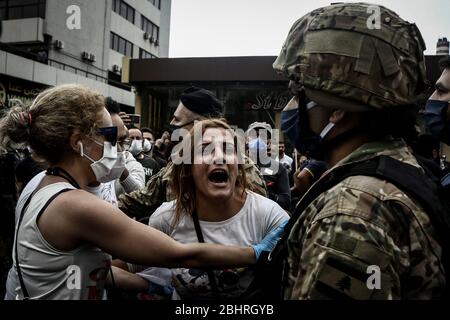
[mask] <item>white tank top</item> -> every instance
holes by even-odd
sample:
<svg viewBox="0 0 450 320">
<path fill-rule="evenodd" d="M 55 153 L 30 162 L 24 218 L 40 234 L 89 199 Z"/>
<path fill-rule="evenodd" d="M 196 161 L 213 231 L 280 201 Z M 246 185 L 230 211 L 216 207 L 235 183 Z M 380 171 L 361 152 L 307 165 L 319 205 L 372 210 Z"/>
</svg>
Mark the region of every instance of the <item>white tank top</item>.
<svg viewBox="0 0 450 320">
<path fill-rule="evenodd" d="M 104 285 L 111 263 L 111 257 L 98 248 L 86 245 L 71 251 L 61 251 L 50 245 L 44 238 L 37 225 L 37 219 L 46 208 L 51 197 L 65 189 L 74 189 L 73 185 L 63 182 L 47 185 L 34 194 L 24 214 L 17 237 L 18 258 L 21 272 L 25 286 L 31 299 L 72 300 L 99 300 L 103 298 Z M 18 300 L 24 298 L 19 281 L 16 291 Z M 15 251 L 13 251 L 14 266 L 16 266 Z M 25 203 L 20 198 L 18 203 Z M 20 213 L 23 208 L 17 208 Z"/>
</svg>

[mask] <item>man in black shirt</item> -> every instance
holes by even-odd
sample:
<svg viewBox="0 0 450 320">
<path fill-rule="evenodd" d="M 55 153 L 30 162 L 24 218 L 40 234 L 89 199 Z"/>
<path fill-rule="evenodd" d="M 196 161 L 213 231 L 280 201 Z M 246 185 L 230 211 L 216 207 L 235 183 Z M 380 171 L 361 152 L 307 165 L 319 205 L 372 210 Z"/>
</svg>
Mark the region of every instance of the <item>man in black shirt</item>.
<svg viewBox="0 0 450 320">
<path fill-rule="evenodd" d="M 145 154 L 143 149 L 144 143 L 142 132 L 137 128 L 134 127 L 129 129 L 129 137 L 131 144 L 129 150 L 138 162 L 140 162 L 144 168 L 146 180 L 147 183 L 151 176 L 157 173 L 160 169 L 159 165 L 153 158 L 146 154 Z"/>
</svg>

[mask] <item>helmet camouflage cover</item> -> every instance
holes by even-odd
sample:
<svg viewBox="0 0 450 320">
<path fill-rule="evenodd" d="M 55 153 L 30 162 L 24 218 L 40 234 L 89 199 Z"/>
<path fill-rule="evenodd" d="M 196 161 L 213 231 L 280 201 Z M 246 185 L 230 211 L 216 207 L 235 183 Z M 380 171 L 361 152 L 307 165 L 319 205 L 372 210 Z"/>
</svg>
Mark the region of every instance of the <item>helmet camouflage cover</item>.
<svg viewBox="0 0 450 320">
<path fill-rule="evenodd" d="M 320 8 L 313 11 L 296 21 L 290 31 L 280 54 L 273 65 L 275 70 L 304 88 L 308 97 L 321 104 L 351 109 L 355 111 L 360 110 L 389 108 L 394 106 L 414 104 L 418 95 L 426 88 L 425 62 L 423 53 L 425 45 L 417 26 L 402 19 L 395 13 L 385 7 L 363 3 L 343 3 Z M 372 24 L 377 8 L 380 14 L 379 19 L 380 25 Z"/>
</svg>

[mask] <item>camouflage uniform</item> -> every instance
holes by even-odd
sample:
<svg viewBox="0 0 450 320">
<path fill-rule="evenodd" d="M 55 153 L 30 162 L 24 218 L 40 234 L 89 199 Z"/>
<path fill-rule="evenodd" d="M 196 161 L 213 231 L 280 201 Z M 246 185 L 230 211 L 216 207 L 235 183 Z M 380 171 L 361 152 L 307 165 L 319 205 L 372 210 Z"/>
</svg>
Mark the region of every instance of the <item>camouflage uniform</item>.
<svg viewBox="0 0 450 320">
<path fill-rule="evenodd" d="M 156 175 L 152 176 L 150 180 L 144 188 L 128 194 L 124 194 L 119 197 L 119 208 L 129 216 L 138 218 L 138 219 L 150 216 L 162 203 L 174 200 L 174 197 L 170 185 L 170 177 L 173 165 L 171 161 L 167 166 L 160 170 Z M 253 162 L 247 157 L 245 157 L 245 167 L 247 182 L 247 188 L 263 196 L 267 197 L 267 189 L 263 178 L 260 172 Z"/>
<path fill-rule="evenodd" d="M 346 179 L 317 197 L 300 215 L 288 237 L 288 264 L 285 274 L 288 280 L 284 292 L 285 299 L 317 299 L 340 298 L 369 299 L 428 299 L 440 297 L 445 288 L 445 275 L 441 261 L 442 250 L 436 239 L 436 232 L 430 222 L 429 217 L 419 205 L 391 183 L 370 176 L 354 176 Z M 409 23 L 387 8 L 376 6 L 380 13 L 380 26 L 369 26 L 375 8 L 363 3 L 341 3 L 315 10 L 301 18 L 294 24 L 273 67 L 279 73 L 290 79 L 296 88 L 311 100 L 324 107 L 338 108 L 347 112 L 386 112 L 401 107 L 405 110 L 413 106 L 425 86 L 424 42 L 415 24 Z M 402 140 L 380 140 L 364 144 L 338 163 L 326 175 L 343 164 L 357 162 L 383 155 L 420 167 Z M 369 290 L 370 280 L 376 279 L 378 269 L 380 273 L 380 289 Z"/>
<path fill-rule="evenodd" d="M 288 274 L 288 284 L 284 291 L 286 299 L 317 299 L 340 298 L 367 299 L 430 299 L 440 297 L 445 286 L 445 275 L 440 261 L 441 249 L 436 240 L 435 232 L 426 213 L 417 204 L 394 185 L 373 177 L 355 176 L 346 179 L 321 195 L 309 205 L 291 231 L 288 242 L 289 254 L 288 260 L 290 268 Z M 419 167 L 415 159 L 401 140 L 386 140 L 363 145 L 340 162 L 326 174 L 332 173 L 333 169 L 345 164 L 366 160 L 379 155 L 386 155 L 406 163 Z M 381 289 L 370 290 L 366 283 L 371 273 L 367 273 L 367 268 L 372 265 L 379 266 L 381 273 Z"/>
</svg>

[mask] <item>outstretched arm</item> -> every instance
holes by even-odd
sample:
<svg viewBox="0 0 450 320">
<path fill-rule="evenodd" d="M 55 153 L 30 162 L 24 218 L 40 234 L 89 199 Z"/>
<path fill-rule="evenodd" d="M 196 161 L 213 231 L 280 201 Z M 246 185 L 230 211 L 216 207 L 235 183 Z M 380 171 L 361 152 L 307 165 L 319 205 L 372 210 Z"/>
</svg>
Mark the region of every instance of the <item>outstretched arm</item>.
<svg viewBox="0 0 450 320">
<path fill-rule="evenodd" d="M 212 244 L 180 244 L 160 231 L 132 220 L 115 207 L 82 191 L 74 191 L 60 197 L 57 202 L 66 209 L 64 222 L 68 226 L 60 230 L 72 230 L 70 235 L 65 234 L 60 236 L 75 236 L 80 243 L 88 242 L 125 261 L 143 265 L 165 267 L 186 267 L 190 268 L 203 267 L 217 267 L 217 268 L 253 265 L 256 261 L 255 251 L 250 247 L 227 246 Z"/>
</svg>

